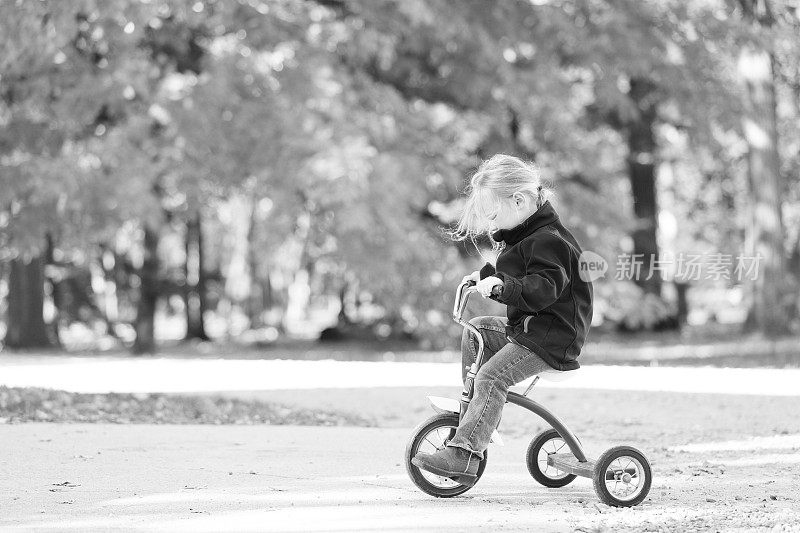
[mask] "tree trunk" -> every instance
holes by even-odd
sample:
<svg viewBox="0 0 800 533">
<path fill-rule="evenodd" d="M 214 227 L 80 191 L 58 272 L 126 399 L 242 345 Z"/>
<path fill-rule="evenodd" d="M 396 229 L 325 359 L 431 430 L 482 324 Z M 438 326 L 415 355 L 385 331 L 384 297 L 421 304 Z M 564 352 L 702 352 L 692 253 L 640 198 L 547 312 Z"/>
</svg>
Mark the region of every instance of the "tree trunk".
<svg viewBox="0 0 800 533">
<path fill-rule="evenodd" d="M 45 283 L 49 285 L 49 297 L 52 301 L 52 304 L 55 311 L 52 321 L 48 326 L 46 323 L 46 330 L 49 326 L 49 335 L 55 346 L 61 346 L 59 332 L 59 321 L 62 309 L 63 300 L 60 285 L 53 275 L 45 275 Z M 55 258 L 55 249 L 54 240 L 52 234 L 48 232 L 46 235 L 46 247 L 44 261 L 45 269 L 49 264 L 50 268 L 55 269 L 59 267 Z"/>
<path fill-rule="evenodd" d="M 246 240 L 246 256 L 247 266 L 249 273 L 250 283 L 245 304 L 245 311 L 248 318 L 250 328 L 257 328 L 262 326 L 263 322 L 261 316 L 264 309 L 262 300 L 260 296 L 261 290 L 261 286 L 258 276 L 258 266 L 256 252 L 255 242 L 258 220 L 257 221 L 258 200 L 254 194 L 250 198 L 250 210 Z"/>
<path fill-rule="evenodd" d="M 195 216 L 186 223 L 186 253 L 185 274 L 186 282 L 185 301 L 187 325 L 185 340 L 193 339 L 208 340 L 204 324 L 204 314 L 207 308 L 206 287 L 206 275 L 204 267 L 204 254 L 201 213 L 198 211 Z"/>
<path fill-rule="evenodd" d="M 349 281 L 345 280 L 341 286 L 339 291 L 340 309 L 337 319 L 339 326 L 344 326 L 351 325 L 353 322 L 347 312 L 346 308 L 347 304 L 346 300 L 348 295 L 348 291 L 351 285 Z"/>
<path fill-rule="evenodd" d="M 791 288 L 795 295 L 793 305 L 790 306 L 789 315 L 787 319 L 791 328 L 791 322 L 800 317 L 800 231 L 799 231 L 791 253 L 788 260 L 789 277 L 792 283 Z"/>
<path fill-rule="evenodd" d="M 689 283 L 681 280 L 675 280 L 674 284 L 676 292 L 677 310 L 676 318 L 678 323 L 678 327 L 682 327 L 687 323 L 688 311 L 688 301 L 687 294 L 689 287 Z"/>
<path fill-rule="evenodd" d="M 264 283 L 262 285 L 262 296 L 263 306 L 265 310 L 271 310 L 275 304 L 273 292 L 272 281 L 272 277 L 270 271 L 271 270 L 267 270 L 265 277 Z"/>
<path fill-rule="evenodd" d="M 751 201 L 749 206 L 751 226 L 748 240 L 748 255 L 757 261 L 758 271 L 752 282 L 752 302 L 745 325 L 745 330 L 758 330 L 771 335 L 789 333 L 788 311 L 796 297 L 788 288 L 789 283 L 786 259 L 784 253 L 784 231 L 781 213 L 781 203 L 783 188 L 778 150 L 778 140 L 774 78 L 774 58 L 757 43 L 747 43 L 742 46 L 738 60 L 738 72 L 745 90 L 746 98 L 742 121 L 745 138 L 748 144 L 748 179 Z M 740 0 L 745 19 L 764 27 L 770 26 L 773 20 L 767 0 Z"/>
<path fill-rule="evenodd" d="M 139 272 L 139 297 L 137 305 L 137 314 L 135 322 L 136 339 L 132 349 L 133 354 L 155 353 L 154 323 L 155 319 L 155 313 L 159 290 L 157 249 L 159 240 L 159 236 L 156 230 L 145 224 L 144 233 L 144 253 L 143 262 Z"/>
<path fill-rule="evenodd" d="M 659 270 L 650 270 L 658 259 L 657 228 L 657 206 L 655 173 L 656 165 L 656 143 L 653 129 L 656 118 L 656 103 L 654 86 L 649 80 L 633 78 L 631 82 L 629 96 L 639 111 L 637 119 L 628 123 L 628 144 L 629 148 L 628 165 L 636 224 L 632 234 L 634 252 L 637 261 L 641 259 L 641 272 L 633 281 L 646 292 L 660 295 L 662 282 Z"/>
<path fill-rule="evenodd" d="M 31 258 L 18 257 L 11 260 L 10 265 L 8 304 L 8 316 L 7 333 L 5 339 L 6 346 L 10 348 L 33 348 L 50 347 L 51 343 L 48 337 L 43 316 L 44 290 L 43 259 L 38 255 Z"/>
<path fill-rule="evenodd" d="M 103 273 L 103 282 L 104 288 L 103 292 L 99 297 L 98 307 L 103 312 L 101 313 L 106 325 L 106 333 L 116 338 L 119 338 L 114 326 L 119 321 L 119 310 L 117 289 L 118 285 L 117 280 L 117 271 L 119 270 L 120 258 L 112 246 L 106 243 L 99 243 L 99 255 L 97 259 Z"/>
</svg>

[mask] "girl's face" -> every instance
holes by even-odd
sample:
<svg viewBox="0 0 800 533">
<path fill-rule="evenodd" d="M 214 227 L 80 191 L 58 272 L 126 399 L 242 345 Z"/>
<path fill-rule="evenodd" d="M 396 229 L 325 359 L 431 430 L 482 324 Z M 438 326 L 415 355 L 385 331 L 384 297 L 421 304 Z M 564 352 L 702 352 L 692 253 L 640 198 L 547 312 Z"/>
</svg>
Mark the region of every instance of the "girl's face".
<svg viewBox="0 0 800 533">
<path fill-rule="evenodd" d="M 528 198 L 521 194 L 516 194 L 511 197 L 505 198 L 500 198 L 494 197 L 485 210 L 485 215 L 490 224 L 498 229 L 511 229 L 518 225 L 532 214 L 530 202 Z"/>
</svg>

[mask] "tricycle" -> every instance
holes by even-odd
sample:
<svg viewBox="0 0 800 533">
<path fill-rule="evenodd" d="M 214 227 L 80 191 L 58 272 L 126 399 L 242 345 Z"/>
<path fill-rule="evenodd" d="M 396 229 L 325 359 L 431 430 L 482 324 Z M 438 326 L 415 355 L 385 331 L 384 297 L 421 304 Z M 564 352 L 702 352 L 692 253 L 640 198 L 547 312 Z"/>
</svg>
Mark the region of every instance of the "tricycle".
<svg viewBox="0 0 800 533">
<path fill-rule="evenodd" d="M 541 485 L 551 488 L 564 487 L 580 476 L 592 479 L 595 492 L 602 502 L 612 506 L 628 507 L 637 505 L 645 499 L 651 487 L 652 477 L 650 463 L 641 451 L 628 445 L 611 447 L 595 459 L 588 458 L 580 441 L 560 419 L 544 406 L 528 397 L 539 380 L 563 381 L 574 376 L 579 370 L 561 371 L 554 369 L 535 375 L 524 393 L 508 392 L 507 403 L 513 403 L 541 417 L 550 427 L 534 437 L 527 448 L 526 462 L 529 473 Z M 482 476 L 488 460 L 488 449 L 484 453 L 475 477 L 444 477 L 420 468 L 413 461 L 418 451 L 431 453 L 443 448 L 453 436 L 472 399 L 474 380 L 483 362 L 484 342 L 478 329 L 463 317 L 469 296 L 475 292 L 473 280 L 466 280 L 457 287 L 452 318 L 475 336 L 478 347 L 476 360 L 467 372 L 460 400 L 430 396 L 428 398 L 436 414 L 416 427 L 406 447 L 405 456 L 406 469 L 413 483 L 425 493 L 438 497 L 453 497 L 468 491 Z M 503 445 L 502 438 L 496 428 L 492 434 L 491 443 Z"/>
</svg>

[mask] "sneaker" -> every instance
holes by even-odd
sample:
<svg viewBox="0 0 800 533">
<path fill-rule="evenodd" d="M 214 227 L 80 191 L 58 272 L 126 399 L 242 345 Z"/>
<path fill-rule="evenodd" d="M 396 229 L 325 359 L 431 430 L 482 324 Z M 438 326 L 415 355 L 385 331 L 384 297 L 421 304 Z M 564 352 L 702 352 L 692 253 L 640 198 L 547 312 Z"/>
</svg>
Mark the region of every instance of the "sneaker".
<svg viewBox="0 0 800 533">
<path fill-rule="evenodd" d="M 446 446 L 432 454 L 419 452 L 412 458 L 411 463 L 419 468 L 441 476 L 450 478 L 457 482 L 467 485 L 474 485 L 477 480 L 477 474 L 480 458 L 475 454 L 461 447 Z"/>
</svg>

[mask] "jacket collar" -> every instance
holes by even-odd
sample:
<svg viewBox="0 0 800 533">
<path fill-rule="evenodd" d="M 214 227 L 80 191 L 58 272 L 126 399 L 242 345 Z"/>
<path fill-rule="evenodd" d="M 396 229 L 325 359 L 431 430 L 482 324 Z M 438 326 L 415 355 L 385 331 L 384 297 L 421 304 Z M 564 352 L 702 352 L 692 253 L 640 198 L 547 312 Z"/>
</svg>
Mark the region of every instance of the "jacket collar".
<svg viewBox="0 0 800 533">
<path fill-rule="evenodd" d="M 550 224 L 558 220 L 558 216 L 548 199 L 539 209 L 518 225 L 509 229 L 503 229 L 495 231 L 491 236 L 493 240 L 497 242 L 504 241 L 507 245 L 511 245 L 515 244 L 545 225 Z"/>
</svg>

